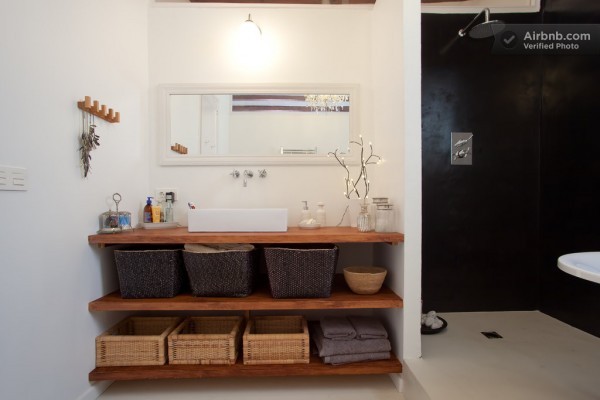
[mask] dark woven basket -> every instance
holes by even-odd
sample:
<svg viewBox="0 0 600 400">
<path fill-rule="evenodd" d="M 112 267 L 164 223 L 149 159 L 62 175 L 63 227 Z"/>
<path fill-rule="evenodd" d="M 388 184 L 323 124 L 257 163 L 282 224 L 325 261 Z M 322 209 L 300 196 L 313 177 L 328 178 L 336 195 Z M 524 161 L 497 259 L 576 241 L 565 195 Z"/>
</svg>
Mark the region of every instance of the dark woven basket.
<svg viewBox="0 0 600 400">
<path fill-rule="evenodd" d="M 115 250 L 115 257 L 121 294 L 122 298 L 168 298 L 176 296 L 185 288 L 185 274 L 183 270 L 183 263 L 180 249 L 144 249 Z"/>
<path fill-rule="evenodd" d="M 311 247 L 266 247 L 264 251 L 265 259 L 272 296 L 276 298 L 321 298 L 330 297 L 332 284 L 338 258 L 338 247 L 334 245 L 311 245 Z"/>
<path fill-rule="evenodd" d="M 245 297 L 252 293 L 257 273 L 256 250 L 232 250 L 215 253 L 205 253 L 193 252 L 184 250 L 183 254 L 185 269 L 187 273 L 193 296 L 226 297 Z"/>
</svg>

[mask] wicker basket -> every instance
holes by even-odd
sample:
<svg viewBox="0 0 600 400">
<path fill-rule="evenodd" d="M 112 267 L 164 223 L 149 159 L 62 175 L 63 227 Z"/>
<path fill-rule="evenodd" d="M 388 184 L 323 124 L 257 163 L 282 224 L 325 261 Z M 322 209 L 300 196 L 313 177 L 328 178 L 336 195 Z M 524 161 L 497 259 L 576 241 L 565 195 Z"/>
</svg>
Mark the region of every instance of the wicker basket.
<svg viewBox="0 0 600 400">
<path fill-rule="evenodd" d="M 180 293 L 184 287 L 185 275 L 180 249 L 155 249 L 142 248 L 138 249 L 116 250 L 115 257 L 121 294 L 122 298 L 168 298 L 173 297 Z"/>
<path fill-rule="evenodd" d="M 166 337 L 180 322 L 182 318 L 174 317 L 129 317 L 100 335 L 96 339 L 96 367 L 117 366 L 163 365 L 167 362 Z"/>
<path fill-rule="evenodd" d="M 189 317 L 178 326 L 168 337 L 168 352 L 170 364 L 222 364 L 233 365 L 236 361 L 241 343 L 243 318 L 238 316 L 229 317 Z"/>
<path fill-rule="evenodd" d="M 385 278 L 387 274 L 387 270 L 385 268 L 370 266 L 355 266 L 344 268 L 343 273 L 347 284 L 352 291 L 357 294 L 375 294 L 380 290 Z"/>
<path fill-rule="evenodd" d="M 306 320 L 301 316 L 267 316 L 263 317 L 254 317 L 249 320 L 243 336 L 243 362 L 250 365 L 265 364 L 286 364 L 309 363 L 309 334 Z"/>
<path fill-rule="evenodd" d="M 284 248 L 274 247 L 266 247 L 264 251 L 266 264 L 272 296 L 276 298 L 325 298 L 330 296 L 332 284 L 338 258 L 338 247 L 334 245 L 311 245 L 311 247 L 288 247 Z"/>
<path fill-rule="evenodd" d="M 194 296 L 235 297 L 245 297 L 252 293 L 256 276 L 256 252 L 254 248 L 247 250 L 232 250 L 214 253 L 203 253 L 188 251 L 183 251 L 184 263 L 192 292 Z"/>
</svg>

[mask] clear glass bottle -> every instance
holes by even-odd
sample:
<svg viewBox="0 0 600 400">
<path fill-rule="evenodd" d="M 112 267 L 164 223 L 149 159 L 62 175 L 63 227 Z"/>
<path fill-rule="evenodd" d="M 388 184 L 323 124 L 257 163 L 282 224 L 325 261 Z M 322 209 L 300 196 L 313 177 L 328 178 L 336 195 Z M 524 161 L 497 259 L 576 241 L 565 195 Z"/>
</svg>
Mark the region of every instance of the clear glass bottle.
<svg viewBox="0 0 600 400">
<path fill-rule="evenodd" d="M 316 220 L 318 224 L 320 224 L 321 228 L 326 226 L 326 212 L 324 207 L 324 203 L 318 201 L 317 205 L 318 207 L 316 213 Z"/>
<path fill-rule="evenodd" d="M 393 205 L 391 204 L 377 204 L 375 232 L 395 232 L 395 221 Z"/>
<path fill-rule="evenodd" d="M 366 232 L 371 231 L 371 227 L 370 216 L 368 209 L 369 205 L 367 204 L 361 204 L 361 210 L 358 216 L 357 221 L 357 227 L 360 232 Z"/>
<path fill-rule="evenodd" d="M 174 222 L 173 208 L 173 204 L 172 204 L 174 199 L 173 192 L 167 192 L 166 195 L 166 207 L 164 212 L 165 214 L 165 221 L 166 223 L 170 223 Z"/>
</svg>

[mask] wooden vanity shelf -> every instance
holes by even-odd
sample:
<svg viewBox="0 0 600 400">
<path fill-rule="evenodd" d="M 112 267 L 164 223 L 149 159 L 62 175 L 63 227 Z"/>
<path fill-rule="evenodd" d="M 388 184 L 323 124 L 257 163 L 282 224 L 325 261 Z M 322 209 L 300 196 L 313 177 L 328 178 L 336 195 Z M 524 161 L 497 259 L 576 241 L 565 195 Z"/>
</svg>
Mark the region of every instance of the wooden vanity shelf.
<svg viewBox="0 0 600 400">
<path fill-rule="evenodd" d="M 111 293 L 89 303 L 88 307 L 91 312 L 102 311 L 201 311 L 218 310 L 225 311 L 238 310 L 242 311 L 253 310 L 308 310 L 331 309 L 364 309 L 403 308 L 403 299 L 385 286 L 375 295 L 359 295 L 350 291 L 344 282 L 343 275 L 338 275 L 334 281 L 331 296 L 327 298 L 287 299 L 276 299 L 272 298 L 267 284 L 261 285 L 250 296 L 237 298 L 231 297 L 195 297 L 189 293 L 181 294 L 173 298 L 129 299 L 123 299 L 118 291 Z"/>
<path fill-rule="evenodd" d="M 403 299 L 385 286 L 375 295 L 358 295 L 350 291 L 344 281 L 342 275 L 337 275 L 329 298 L 289 299 L 273 299 L 267 284 L 260 285 L 250 296 L 238 298 L 216 297 L 195 297 L 186 292 L 173 298 L 141 299 L 123 299 L 117 291 L 89 303 L 88 307 L 91 312 L 118 311 L 155 311 L 170 312 L 193 311 L 242 311 L 248 315 L 251 311 L 272 310 L 310 310 L 377 309 L 403 308 Z M 89 381 L 234 377 L 301 376 L 334 375 L 357 375 L 402 373 L 402 364 L 393 354 L 390 360 L 372 361 L 338 365 L 324 364 L 319 357 L 311 357 L 310 364 L 269 365 L 244 365 L 240 358 L 235 365 L 170 365 L 158 366 L 98 367 L 89 373 Z M 316 230 L 302 230 L 298 228 L 289 228 L 287 232 L 263 233 L 250 232 L 234 233 L 190 233 L 184 228 L 149 230 L 140 229 L 116 234 L 89 235 L 88 243 L 102 247 L 112 245 L 139 244 L 227 243 L 275 244 L 316 243 L 384 243 L 397 244 L 404 241 L 403 233 L 379 233 L 375 232 L 361 233 L 356 228 L 344 227 L 329 227 Z"/>
<path fill-rule="evenodd" d="M 359 232 L 356 228 L 346 227 L 327 227 L 314 230 L 307 230 L 294 227 L 290 227 L 287 232 L 221 232 L 217 233 L 205 232 L 189 232 L 185 226 L 171 229 L 139 229 L 113 234 L 103 234 L 89 235 L 88 240 L 89 244 L 94 244 L 103 247 L 109 245 L 136 244 L 173 244 L 196 243 L 248 243 L 252 244 L 337 243 L 387 243 L 395 245 L 404 241 L 404 234 L 396 232 Z"/>
</svg>

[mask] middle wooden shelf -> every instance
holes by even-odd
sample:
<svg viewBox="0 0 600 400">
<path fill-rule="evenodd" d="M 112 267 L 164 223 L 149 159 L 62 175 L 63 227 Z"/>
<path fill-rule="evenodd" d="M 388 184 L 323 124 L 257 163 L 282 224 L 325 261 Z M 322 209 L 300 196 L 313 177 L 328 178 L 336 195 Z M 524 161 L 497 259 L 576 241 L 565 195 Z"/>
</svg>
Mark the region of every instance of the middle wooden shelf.
<svg viewBox="0 0 600 400">
<path fill-rule="evenodd" d="M 250 296 L 237 298 L 229 297 L 196 297 L 186 293 L 170 298 L 123 299 L 119 292 L 113 292 L 89 303 L 89 310 L 93 312 L 98 311 L 188 311 L 231 310 L 307 310 L 330 309 L 364 309 L 403 308 L 403 299 L 384 285 L 378 293 L 371 295 L 361 295 L 353 293 L 344 282 L 343 276 L 338 275 L 334 281 L 330 297 L 326 298 L 276 299 L 271 296 L 268 284 L 261 284 Z"/>
</svg>

